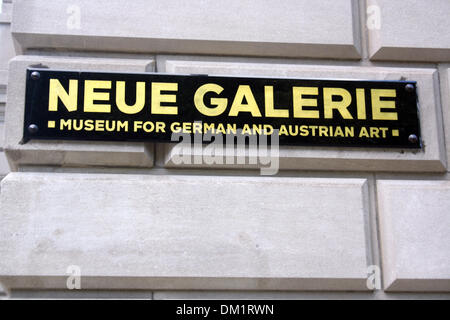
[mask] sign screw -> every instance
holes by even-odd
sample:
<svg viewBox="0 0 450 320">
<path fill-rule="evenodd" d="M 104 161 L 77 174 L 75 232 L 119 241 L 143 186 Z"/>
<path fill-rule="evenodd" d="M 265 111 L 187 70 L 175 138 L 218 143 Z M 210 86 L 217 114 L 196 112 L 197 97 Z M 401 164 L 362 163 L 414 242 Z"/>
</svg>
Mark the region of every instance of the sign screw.
<svg viewBox="0 0 450 320">
<path fill-rule="evenodd" d="M 32 80 L 38 80 L 40 77 L 40 73 L 36 71 L 34 71 L 30 74 L 32 75 L 30 76 Z"/>
<path fill-rule="evenodd" d="M 414 92 L 415 88 L 414 85 L 410 84 L 408 84 L 405 86 L 405 90 L 408 92 Z"/>
<path fill-rule="evenodd" d="M 412 143 L 416 143 L 418 142 L 418 138 L 417 135 L 413 134 L 410 134 L 408 138 L 409 142 Z"/>
<path fill-rule="evenodd" d="M 33 124 L 30 124 L 28 127 L 28 132 L 32 134 L 33 134 L 37 133 L 39 129 L 37 125 Z"/>
</svg>

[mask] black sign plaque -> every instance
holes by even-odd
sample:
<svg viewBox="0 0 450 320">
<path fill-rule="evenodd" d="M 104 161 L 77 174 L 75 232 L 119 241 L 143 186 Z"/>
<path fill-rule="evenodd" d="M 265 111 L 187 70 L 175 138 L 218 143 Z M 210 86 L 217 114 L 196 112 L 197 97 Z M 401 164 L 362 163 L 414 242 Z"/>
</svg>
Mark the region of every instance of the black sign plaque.
<svg viewBox="0 0 450 320">
<path fill-rule="evenodd" d="M 295 79 L 279 78 L 233 77 L 198 75 L 182 75 L 147 73 L 125 73 L 62 71 L 45 69 L 27 69 L 27 76 L 23 144 L 32 139 L 61 140 L 138 141 L 171 142 L 172 133 L 197 134 L 278 135 L 280 145 L 349 147 L 368 147 L 421 148 L 416 81 L 376 81 Z"/>
</svg>

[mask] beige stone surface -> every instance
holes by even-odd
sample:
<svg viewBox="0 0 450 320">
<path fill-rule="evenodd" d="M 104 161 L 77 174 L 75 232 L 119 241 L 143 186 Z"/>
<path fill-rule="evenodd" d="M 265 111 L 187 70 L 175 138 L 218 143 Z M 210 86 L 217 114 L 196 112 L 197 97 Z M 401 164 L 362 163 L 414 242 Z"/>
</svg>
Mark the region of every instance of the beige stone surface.
<svg viewBox="0 0 450 320">
<path fill-rule="evenodd" d="M 24 300 L 28 299 L 35 300 L 37 299 L 42 300 L 53 300 L 57 299 L 80 300 L 115 300 L 119 299 L 124 300 L 153 300 L 153 292 L 146 290 L 42 290 L 22 289 L 20 290 L 13 290 L 9 295 L 9 299 L 14 300 Z"/>
<path fill-rule="evenodd" d="M 10 291 L 9 299 L 21 300 L 24 299 L 144 299 L 165 300 L 169 299 L 194 300 L 198 299 L 205 300 L 249 300 L 247 299 L 256 300 L 276 299 L 285 300 L 324 300 L 328 299 L 339 300 L 374 300 L 378 299 L 397 300 L 450 300 L 450 293 L 387 293 L 380 290 L 373 292 L 328 292 L 310 291 L 306 292 L 266 291 L 235 291 L 231 290 L 223 291 L 212 291 L 208 290 L 196 291 L 183 290 L 177 291 L 164 291 L 138 290 L 46 290 L 18 289 Z"/>
<path fill-rule="evenodd" d="M 8 61 L 16 55 L 13 41 L 10 28 L 12 4 L 4 3 L 3 6 L 2 11 L 0 14 L 0 71 L 7 71 Z M 2 82 L 0 77 L 0 83 Z"/>
<path fill-rule="evenodd" d="M 7 159 L 3 151 L 0 151 L 0 179 L 8 173 L 10 172 L 10 167 L 8 163 Z"/>
<path fill-rule="evenodd" d="M 158 289 L 313 290 L 367 290 L 366 283 L 368 251 L 366 233 L 368 187 L 365 179 L 290 178 L 150 175 L 145 176 L 94 174 L 10 173 L 1 183 L 0 203 L 0 281 L 10 288 L 65 288 L 67 278 L 66 269 L 73 265 L 80 267 L 82 289 Z"/>
<path fill-rule="evenodd" d="M 269 300 L 348 300 L 376 300 L 380 299 L 387 300 L 450 300 L 450 293 L 387 293 L 380 290 L 372 292 L 279 292 L 277 291 L 267 292 L 223 291 L 156 291 L 153 295 L 154 300 L 205 300 Z M 55 293 L 53 297 L 58 297 Z M 35 297 L 40 295 L 34 294 Z M 30 293 L 29 296 L 34 297 Z"/>
<path fill-rule="evenodd" d="M 6 95 L 6 85 L 5 85 L 0 82 L 0 179 L 8 173 L 10 172 L 9 164 L 8 163 L 5 154 L 3 150 L 4 132 L 4 115 L 5 111 Z"/>
<path fill-rule="evenodd" d="M 26 68 L 30 66 L 40 64 L 49 68 L 64 70 L 89 70 L 127 72 L 141 72 L 152 71 L 154 67 L 154 60 L 150 58 L 134 59 L 105 58 L 72 57 L 50 56 L 18 56 L 11 61 L 9 81 L 7 96 L 8 102 L 5 119 L 5 140 L 4 149 L 11 163 L 16 167 L 23 165 L 89 166 L 146 167 L 153 166 L 153 144 L 119 142 L 53 141 L 31 141 L 24 144 L 19 144 L 22 139 L 25 100 Z"/>
<path fill-rule="evenodd" d="M 181 0 L 149 1 L 143 0 L 134 0 L 132 4 L 117 0 L 100 0 L 96 1 L 82 0 L 65 1 L 57 0 L 18 0 L 14 2 L 13 21 L 13 34 L 23 49 L 30 48 L 61 48 L 83 50 L 126 52 L 154 52 L 235 55 L 279 56 L 359 59 L 360 53 L 358 2 L 353 0 L 324 0 L 320 1 L 300 0 L 285 0 L 280 3 L 268 0 L 261 0 L 256 3 L 251 0 L 204 1 L 200 3 L 192 3 Z"/>
<path fill-rule="evenodd" d="M 375 9 L 369 9 L 368 19 L 373 19 L 379 12 L 379 28 L 369 28 L 369 52 L 371 60 L 390 60 L 413 61 L 450 61 L 450 21 L 448 17 L 450 13 L 450 1 L 446 0 L 404 0 L 400 1 L 384 0 L 366 0 L 367 8 L 374 7 Z M 376 24 L 368 24 L 374 26 Z"/>
<path fill-rule="evenodd" d="M 450 291 L 450 181 L 380 180 L 377 183 L 377 190 L 380 230 L 381 251 L 383 266 L 383 277 L 385 291 L 404 291 L 408 292 L 415 291 Z"/>
<path fill-rule="evenodd" d="M 450 171 L 450 64 L 442 64 L 439 69 L 440 73 L 441 93 L 442 102 L 443 120 L 447 153 L 447 162 L 448 160 L 447 170 Z"/>
<path fill-rule="evenodd" d="M 415 152 L 410 150 L 374 148 L 369 149 L 365 148 L 291 147 L 284 146 L 280 147 L 280 169 L 367 171 L 420 172 L 445 172 L 447 165 L 442 125 L 440 100 L 435 96 L 439 89 L 437 69 L 431 68 L 400 68 L 378 67 L 344 66 L 265 63 L 249 59 L 245 62 L 241 62 L 237 59 L 224 62 L 214 58 L 190 57 L 157 56 L 158 70 L 162 72 L 188 74 L 192 73 L 201 74 L 237 76 L 252 76 L 331 79 L 397 80 L 404 79 L 417 81 L 419 101 L 421 133 L 424 147 L 421 151 Z M 176 164 L 172 158 L 172 146 L 160 146 L 159 152 L 165 153 L 163 164 L 167 167 L 227 167 L 226 165 L 212 164 Z M 195 156 L 197 150 L 192 150 Z"/>
</svg>

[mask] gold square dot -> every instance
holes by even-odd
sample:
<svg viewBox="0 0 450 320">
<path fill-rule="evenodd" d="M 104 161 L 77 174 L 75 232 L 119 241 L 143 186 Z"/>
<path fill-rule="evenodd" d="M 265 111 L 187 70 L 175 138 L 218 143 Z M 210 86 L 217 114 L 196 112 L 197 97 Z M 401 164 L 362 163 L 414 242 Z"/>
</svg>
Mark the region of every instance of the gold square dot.
<svg viewBox="0 0 450 320">
<path fill-rule="evenodd" d="M 56 124 L 55 125 L 55 121 L 49 120 L 48 123 L 48 128 L 55 128 Z"/>
<path fill-rule="evenodd" d="M 394 137 L 398 137 L 399 135 L 399 130 L 397 129 L 393 129 L 392 132 L 392 136 Z"/>
</svg>

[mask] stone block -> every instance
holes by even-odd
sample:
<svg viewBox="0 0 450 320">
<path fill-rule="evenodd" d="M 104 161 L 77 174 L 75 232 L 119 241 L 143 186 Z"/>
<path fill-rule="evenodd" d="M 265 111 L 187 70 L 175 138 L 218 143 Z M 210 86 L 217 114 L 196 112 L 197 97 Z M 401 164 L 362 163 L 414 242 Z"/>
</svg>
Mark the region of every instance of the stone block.
<svg viewBox="0 0 450 320">
<path fill-rule="evenodd" d="M 59 0 L 18 0 L 14 2 L 13 21 L 13 35 L 23 49 L 32 48 L 63 48 L 67 49 L 124 52 L 155 52 L 201 54 L 277 56 L 353 59 L 360 59 L 360 32 L 357 0 L 326 0 L 320 1 L 298 0 L 286 0 L 281 3 L 266 0 L 255 2 L 250 0 L 204 1 L 196 5 L 180 0 L 152 1 L 134 0 L 132 5 L 119 0 L 100 0 L 96 1 L 82 0 L 63 1 Z M 113 28 L 110 21 L 114 21 Z"/>
<path fill-rule="evenodd" d="M 445 137 L 446 146 L 447 154 L 447 162 L 448 160 L 447 170 L 450 171 L 450 111 L 450 64 L 442 64 L 439 69 L 440 73 L 441 93 L 442 104 L 443 122 Z"/>
<path fill-rule="evenodd" d="M 66 289 L 67 272 L 79 268 L 76 274 L 81 274 L 81 289 L 88 289 L 233 290 L 347 290 L 366 291 L 367 263 L 369 256 L 365 231 L 368 212 L 368 187 L 365 179 L 284 178 L 254 177 L 86 174 L 53 173 L 11 173 L 2 180 L 0 203 L 0 281 L 11 288 Z"/>
<path fill-rule="evenodd" d="M 105 142 L 73 141 L 44 141 L 32 140 L 24 144 L 20 144 L 23 133 L 24 110 L 25 102 L 26 67 L 40 64 L 51 69 L 90 71 L 88 70 L 127 72 L 141 72 L 152 71 L 154 67 L 154 60 L 149 58 L 135 59 L 74 57 L 46 56 L 18 56 L 11 61 L 9 71 L 9 82 L 7 96 L 8 101 L 5 118 L 5 141 L 4 148 L 7 156 L 15 168 L 22 165 L 90 166 L 137 167 L 153 167 L 153 146 L 149 143 Z"/>
<path fill-rule="evenodd" d="M 449 230 L 450 222 L 450 181 L 380 180 L 377 183 L 377 190 L 380 236 L 384 286 L 386 291 L 419 291 L 450 292 L 450 234 Z"/>
<path fill-rule="evenodd" d="M 400 1 L 384 0 L 367 0 L 368 20 L 368 28 L 369 55 L 372 60 L 422 61 L 430 62 L 433 61 L 450 61 L 450 23 L 448 16 L 450 12 L 450 1 L 446 0 L 430 0 L 426 1 L 414 0 L 404 0 Z M 376 23 L 373 19 L 379 19 Z"/>
<path fill-rule="evenodd" d="M 437 70 L 433 68 L 404 68 L 314 65 L 265 63 L 248 59 L 245 63 L 230 59 L 225 63 L 213 58 L 158 56 L 158 70 L 163 72 L 183 74 L 199 74 L 241 76 L 286 77 L 292 78 L 333 79 L 392 80 L 399 80 L 404 79 L 417 81 L 419 102 L 421 131 L 424 148 L 419 151 L 383 148 L 350 148 L 281 146 L 279 153 L 279 165 L 281 170 L 324 170 L 369 171 L 417 172 L 446 172 L 446 158 L 441 115 L 441 106 L 438 93 L 439 88 Z M 158 151 L 164 154 L 162 162 L 167 167 L 240 167 L 235 165 L 205 164 L 178 164 L 173 161 L 173 144 L 161 146 Z M 202 150 L 192 150 L 193 155 L 201 154 Z"/>
<path fill-rule="evenodd" d="M 8 3 L 3 3 L 3 10 L 0 14 L 0 37 L 1 41 L 0 52 L 0 70 L 4 72 L 7 68 L 9 60 L 13 58 L 16 54 L 10 28 L 11 18 L 11 14 L 12 4 Z M 0 84 L 3 84 L 1 77 L 0 78 Z"/>
</svg>

